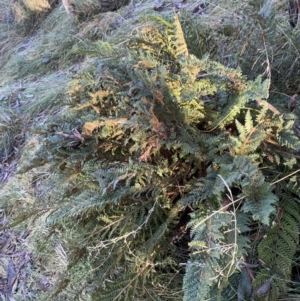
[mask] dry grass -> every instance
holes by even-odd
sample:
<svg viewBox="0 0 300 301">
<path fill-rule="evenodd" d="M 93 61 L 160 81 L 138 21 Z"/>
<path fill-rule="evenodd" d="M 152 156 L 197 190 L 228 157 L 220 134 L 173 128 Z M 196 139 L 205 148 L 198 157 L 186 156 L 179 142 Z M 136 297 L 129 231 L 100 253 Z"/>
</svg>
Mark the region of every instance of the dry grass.
<svg viewBox="0 0 300 301">
<path fill-rule="evenodd" d="M 0 0 L 0 12 L 1 10 L 0 19 L 0 68 L 8 61 L 14 49 L 17 45 L 21 44 L 24 39 L 17 33 L 15 29 L 15 25 L 13 22 L 12 8 L 10 4 L 12 2 L 8 0 Z"/>
<path fill-rule="evenodd" d="M 70 56 L 70 52 L 75 42 L 74 29 L 66 13 L 61 7 L 57 7 L 50 13 L 45 21 L 41 24 L 40 29 L 36 32 L 34 36 L 29 36 L 25 38 L 20 37 L 19 39 L 8 39 L 4 45 L 5 48 L 10 48 L 10 52 L 15 55 L 11 56 L 6 55 L 6 64 L 3 64 L 3 69 L 5 72 L 0 75 L 0 81 L 4 84 L 8 84 L 18 79 L 30 76 L 42 76 L 48 73 L 58 72 L 62 68 L 66 68 L 75 62 L 76 58 Z M 19 37 L 15 31 L 12 32 Z"/>
<path fill-rule="evenodd" d="M 54 1 L 44 0 L 21 0 L 21 2 L 25 7 L 34 12 L 43 12 L 47 11 L 51 9 L 51 2 L 53 2 Z"/>
</svg>

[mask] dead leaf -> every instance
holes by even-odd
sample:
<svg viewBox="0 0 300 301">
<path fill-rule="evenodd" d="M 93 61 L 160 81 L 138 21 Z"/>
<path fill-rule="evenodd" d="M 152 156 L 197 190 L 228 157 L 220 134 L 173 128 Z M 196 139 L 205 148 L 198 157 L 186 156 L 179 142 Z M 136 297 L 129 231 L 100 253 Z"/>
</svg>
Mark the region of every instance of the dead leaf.
<svg viewBox="0 0 300 301">
<path fill-rule="evenodd" d="M 280 114 L 280 111 L 277 109 L 272 105 L 265 100 L 261 99 L 256 99 L 256 103 L 257 102 L 259 106 L 264 106 L 262 105 L 267 104 L 268 109 L 274 113 L 275 114 Z"/>
<path fill-rule="evenodd" d="M 293 129 L 295 134 L 299 137 L 300 137 L 300 127 L 298 126 L 294 126 L 294 128 Z"/>
<path fill-rule="evenodd" d="M 86 122 L 83 126 L 82 132 L 84 136 L 91 136 L 94 130 L 106 125 L 109 126 L 116 126 L 124 123 L 128 120 L 125 118 L 117 118 L 115 119 L 111 119 L 104 121 L 95 120 L 91 122 Z"/>
<path fill-rule="evenodd" d="M 154 9 L 157 10 L 163 7 L 165 3 L 165 1 L 163 0 L 156 0 L 154 1 L 155 5 Z"/>
<path fill-rule="evenodd" d="M 248 272 L 247 268 L 242 268 L 237 292 L 238 301 L 247 300 L 251 295 L 252 291 L 252 287 L 251 278 Z"/>
<path fill-rule="evenodd" d="M 151 120 L 152 122 L 152 132 L 159 135 L 162 139 L 167 140 L 168 138 L 168 130 L 166 124 L 163 122 L 153 122 L 153 120 Z"/>
<path fill-rule="evenodd" d="M 176 8 L 180 9 L 184 7 L 185 5 L 183 4 L 187 1 L 185 0 L 173 0 L 172 2 L 176 7 Z"/>
<path fill-rule="evenodd" d="M 161 105 L 165 105 L 163 99 L 164 99 L 164 95 L 163 94 L 160 90 L 156 89 L 154 89 L 153 92 L 153 96 L 154 100 L 159 102 Z"/>
<path fill-rule="evenodd" d="M 145 152 L 138 158 L 139 162 L 147 162 L 150 157 L 152 148 L 153 148 L 157 147 L 158 143 L 157 138 L 156 140 L 151 142 L 148 146 Z"/>
<path fill-rule="evenodd" d="M 40 286 L 43 291 L 46 291 L 47 289 L 50 285 L 50 283 L 47 277 L 43 276 L 43 278 L 39 283 Z"/>
<path fill-rule="evenodd" d="M 256 294 L 258 296 L 266 294 L 269 290 L 271 285 L 272 279 L 273 281 L 274 276 L 273 276 L 267 280 L 262 286 L 257 289 Z"/>
<path fill-rule="evenodd" d="M 10 260 L 8 266 L 7 271 L 8 287 L 8 291 L 10 295 L 13 291 L 13 288 L 17 278 L 17 274 L 15 270 L 14 264 L 12 260 Z"/>
<path fill-rule="evenodd" d="M 165 1 L 156 1 L 155 0 L 156 4 L 154 8 L 154 10 L 159 12 L 168 10 L 172 9 L 172 5 L 171 3 L 167 4 L 166 5 Z"/>
<path fill-rule="evenodd" d="M 295 110 L 297 102 L 297 96 L 299 95 L 295 94 L 291 97 L 290 97 L 288 106 L 291 113 L 292 112 Z"/>
<path fill-rule="evenodd" d="M 84 142 L 84 137 L 80 134 L 76 128 L 73 130 L 73 135 L 79 140 L 82 142 Z"/>
<path fill-rule="evenodd" d="M 206 12 L 207 6 L 203 5 L 205 4 L 201 4 L 197 6 L 193 9 L 192 14 L 199 15 L 204 14 Z"/>
</svg>

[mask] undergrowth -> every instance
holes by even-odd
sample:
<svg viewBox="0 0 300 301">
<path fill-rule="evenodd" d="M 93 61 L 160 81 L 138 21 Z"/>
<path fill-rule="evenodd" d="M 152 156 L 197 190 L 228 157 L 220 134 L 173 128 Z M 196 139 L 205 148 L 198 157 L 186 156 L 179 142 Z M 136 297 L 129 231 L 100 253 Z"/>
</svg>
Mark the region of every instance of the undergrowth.
<svg viewBox="0 0 300 301">
<path fill-rule="evenodd" d="M 92 1 L 74 3 L 75 22 L 61 2 L 42 12 L 33 9 L 26 15 L 25 1 L 17 1 L 27 17 L 19 21 L 2 18 L 0 34 L 6 37 L 2 45 L 10 53 L 1 53 L 0 97 L 1 101 L 0 148 L 2 174 L 0 195 L 2 211 L 8 215 L 7 221 L 1 225 L 2 235 L 10 228 L 27 234 L 26 247 L 32 256 L 32 265 L 15 296 L 22 300 L 181 300 L 191 301 L 212 300 L 291 300 L 299 297 L 298 271 L 299 267 L 299 151 L 298 106 L 295 95 L 298 85 L 297 33 L 288 28 L 284 9 L 280 1 L 212 1 L 205 4 L 192 0 L 182 6 L 173 2 L 119 2 L 120 6 L 107 9 Z M 26 21 L 25 32 L 18 27 Z"/>
</svg>

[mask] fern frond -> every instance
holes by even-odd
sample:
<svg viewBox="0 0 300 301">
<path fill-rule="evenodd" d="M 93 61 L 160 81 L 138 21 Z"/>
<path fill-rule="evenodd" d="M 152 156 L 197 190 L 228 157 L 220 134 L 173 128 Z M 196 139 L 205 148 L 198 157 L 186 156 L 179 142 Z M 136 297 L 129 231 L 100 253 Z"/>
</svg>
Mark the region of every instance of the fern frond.
<svg viewBox="0 0 300 301">
<path fill-rule="evenodd" d="M 266 266 L 261 268 L 254 282 L 254 290 L 259 288 L 265 281 L 271 277 L 274 277 L 274 281 L 271 282 L 271 287 L 266 293 L 266 300 L 273 300 L 278 298 L 280 294 L 284 294 L 286 289 L 285 283 L 289 281 L 291 276 L 293 257 L 297 249 L 297 246 L 299 242 L 299 238 L 297 234 L 300 216 L 299 211 L 299 203 L 286 195 L 280 202 L 280 206 L 278 210 L 276 224 L 268 231 L 266 235 L 259 244 L 258 247 L 259 258 L 264 262 Z"/>
</svg>

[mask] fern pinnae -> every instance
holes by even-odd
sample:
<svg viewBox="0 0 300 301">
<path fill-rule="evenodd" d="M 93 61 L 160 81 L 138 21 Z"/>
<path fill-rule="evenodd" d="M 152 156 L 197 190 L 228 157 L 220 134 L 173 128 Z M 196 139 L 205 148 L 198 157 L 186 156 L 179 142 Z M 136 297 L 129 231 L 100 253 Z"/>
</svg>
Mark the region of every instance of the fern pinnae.
<svg viewBox="0 0 300 301">
<path fill-rule="evenodd" d="M 237 129 L 239 133 L 239 140 L 243 141 L 245 140 L 247 135 L 247 131 L 245 127 L 236 119 L 235 122 Z"/>
<path fill-rule="evenodd" d="M 282 212 L 279 216 L 278 224 L 269 230 L 267 237 L 260 242 L 258 249 L 260 256 L 267 264 L 269 269 L 276 273 L 280 273 L 276 285 L 272 286 L 271 290 L 268 294 L 278 296 L 280 292 L 275 287 L 283 288 L 285 281 L 289 280 L 290 274 L 291 272 L 292 258 L 296 251 L 299 238 L 295 233 L 296 227 L 298 230 L 299 216 L 299 204 L 295 202 L 292 198 L 288 197 L 282 199 L 280 203 L 282 207 L 278 210 L 282 210 Z M 256 282 L 261 278 L 266 271 L 263 269 L 259 272 L 261 273 Z M 274 249 L 274 243 L 276 246 L 276 252 L 272 254 L 269 250 Z M 256 288 L 259 285 L 255 283 Z"/>
<path fill-rule="evenodd" d="M 245 117 L 245 127 L 247 132 L 249 133 L 252 129 L 254 126 L 252 118 L 250 111 L 251 110 L 247 110 Z"/>
<path fill-rule="evenodd" d="M 184 36 L 180 21 L 179 22 L 179 18 L 177 14 L 175 14 L 174 17 L 174 22 L 173 26 L 175 27 L 176 38 L 175 40 L 176 42 L 175 47 L 177 51 L 176 55 L 177 57 L 181 55 L 186 56 L 188 56 L 188 50 L 186 42 Z"/>
<path fill-rule="evenodd" d="M 260 105 L 260 110 L 259 110 L 257 115 L 256 113 L 255 120 L 258 124 L 261 120 L 266 119 L 266 117 L 268 110 L 268 104 L 267 102 L 263 102 L 261 106 Z"/>
</svg>

